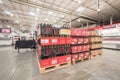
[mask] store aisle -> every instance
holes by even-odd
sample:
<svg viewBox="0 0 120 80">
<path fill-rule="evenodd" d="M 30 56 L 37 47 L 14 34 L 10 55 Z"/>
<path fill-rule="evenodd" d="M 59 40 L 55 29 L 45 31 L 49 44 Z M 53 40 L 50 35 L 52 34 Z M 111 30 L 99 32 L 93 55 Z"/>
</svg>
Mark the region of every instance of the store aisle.
<svg viewBox="0 0 120 80">
<path fill-rule="evenodd" d="M 30 51 L 32 50 L 28 50 L 26 53 L 26 50 L 21 50 L 21 54 L 20 52 L 18 55 L 17 50 L 14 49 L 14 47 L 0 47 L 0 80 L 32 80 L 32 53 L 34 53 Z"/>
<path fill-rule="evenodd" d="M 0 47 L 0 80 L 64 80 L 84 80 L 119 80 L 120 78 L 120 66 L 119 68 L 120 63 L 119 61 L 120 55 L 120 51 L 110 50 L 106 50 L 105 48 L 103 56 L 99 56 L 91 60 L 88 60 L 84 62 L 80 63 L 78 63 L 69 67 L 61 69 L 51 72 L 41 75 L 39 73 L 38 69 L 38 65 L 36 61 L 36 54 L 30 50 L 26 51 L 27 50 L 21 50 L 21 53 L 18 54 L 17 51 L 15 51 L 13 47 Z"/>
</svg>

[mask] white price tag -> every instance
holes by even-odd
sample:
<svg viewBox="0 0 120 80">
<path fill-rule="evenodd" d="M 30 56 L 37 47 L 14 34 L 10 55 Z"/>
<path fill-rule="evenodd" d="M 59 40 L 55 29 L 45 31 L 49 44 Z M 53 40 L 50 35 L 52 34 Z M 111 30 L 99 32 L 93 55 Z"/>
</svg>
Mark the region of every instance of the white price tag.
<svg viewBox="0 0 120 80">
<path fill-rule="evenodd" d="M 52 39 L 52 43 L 57 43 L 57 39 Z"/>
<path fill-rule="evenodd" d="M 47 39 L 41 39 L 41 41 L 42 45 L 44 43 L 49 43 L 49 40 Z"/>
<path fill-rule="evenodd" d="M 57 60 L 52 60 L 52 64 L 57 64 Z"/>
<path fill-rule="evenodd" d="M 70 61 L 70 57 L 67 57 L 67 61 Z"/>
</svg>

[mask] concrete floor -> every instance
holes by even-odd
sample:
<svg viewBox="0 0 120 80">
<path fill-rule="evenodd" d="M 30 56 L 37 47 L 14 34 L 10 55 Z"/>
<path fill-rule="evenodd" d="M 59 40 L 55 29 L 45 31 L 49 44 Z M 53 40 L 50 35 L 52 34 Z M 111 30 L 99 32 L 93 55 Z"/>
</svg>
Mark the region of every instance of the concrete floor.
<svg viewBox="0 0 120 80">
<path fill-rule="evenodd" d="M 61 69 L 51 72 L 41 75 L 39 74 L 38 65 L 36 61 L 36 54 L 30 50 L 21 50 L 21 53 L 18 54 L 16 50 L 14 50 L 14 47 L 0 47 L 0 80 L 120 80 L 120 51 L 110 50 L 104 49 L 104 54 L 101 56 L 99 56 L 91 60 L 88 60 L 84 62 L 80 63 L 78 63 L 69 67 Z"/>
</svg>

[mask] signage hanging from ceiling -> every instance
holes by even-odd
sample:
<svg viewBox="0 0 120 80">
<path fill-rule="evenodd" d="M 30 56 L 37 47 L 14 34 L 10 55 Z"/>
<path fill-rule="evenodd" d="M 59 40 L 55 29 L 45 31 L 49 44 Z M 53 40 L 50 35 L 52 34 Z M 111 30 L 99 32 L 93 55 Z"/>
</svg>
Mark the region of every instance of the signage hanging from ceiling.
<svg viewBox="0 0 120 80">
<path fill-rule="evenodd" d="M 9 28 L 0 28 L 0 33 L 7 33 L 7 34 L 11 33 L 11 29 Z"/>
</svg>

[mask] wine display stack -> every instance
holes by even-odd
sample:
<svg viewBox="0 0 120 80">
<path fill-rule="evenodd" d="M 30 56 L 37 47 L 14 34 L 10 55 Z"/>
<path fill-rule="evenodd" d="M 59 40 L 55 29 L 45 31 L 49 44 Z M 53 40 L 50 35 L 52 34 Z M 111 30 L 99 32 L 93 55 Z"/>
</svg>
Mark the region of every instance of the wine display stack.
<svg viewBox="0 0 120 80">
<path fill-rule="evenodd" d="M 90 31 L 83 29 L 71 29 L 68 27 L 57 28 L 50 26 L 52 25 L 46 24 L 39 24 L 38 28 L 37 29 L 37 60 L 39 65 L 39 69 L 41 74 L 44 73 L 48 72 L 62 68 L 69 66 L 72 64 L 74 64 L 79 61 L 83 61 L 87 59 L 89 60 L 89 59 L 102 54 L 102 37 L 98 36 L 97 32 L 95 31 Z"/>
<path fill-rule="evenodd" d="M 87 59 L 90 59 L 90 55 L 89 50 L 90 49 L 89 46 L 89 31 L 87 31 L 79 29 L 72 29 L 71 32 L 72 42 L 72 46 L 71 44 L 72 48 L 72 54 L 71 55 L 72 59 L 72 63 L 74 64 L 79 61 L 83 61 Z"/>
<path fill-rule="evenodd" d="M 98 35 L 97 31 L 90 31 L 90 48 L 91 58 L 93 58 L 99 55 L 102 55 L 103 52 L 102 51 L 103 44 L 102 43 L 103 40 L 101 36 Z"/>
<path fill-rule="evenodd" d="M 37 31 L 38 35 L 37 33 L 38 38 L 37 40 L 38 44 L 37 51 L 38 49 L 37 53 L 38 59 L 39 69 L 41 74 L 44 73 L 52 71 L 58 69 L 72 65 L 71 64 L 71 42 L 72 38 L 70 37 L 71 31 L 68 27 L 64 27 L 60 29 L 50 26 L 52 25 L 44 24 L 39 24 Z"/>
</svg>

